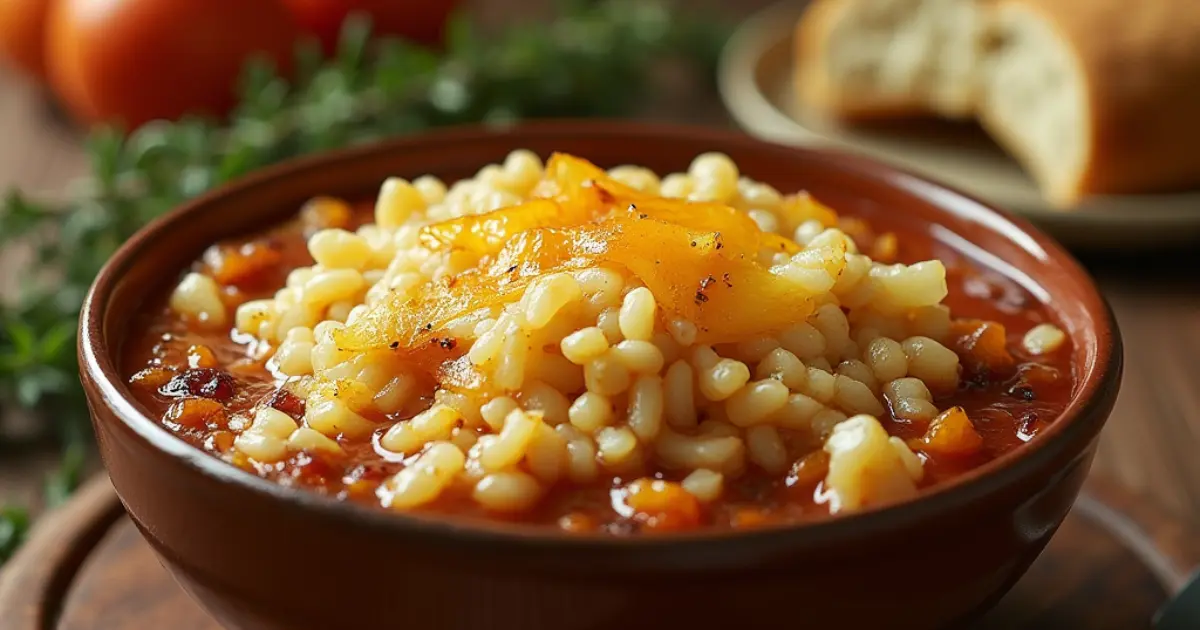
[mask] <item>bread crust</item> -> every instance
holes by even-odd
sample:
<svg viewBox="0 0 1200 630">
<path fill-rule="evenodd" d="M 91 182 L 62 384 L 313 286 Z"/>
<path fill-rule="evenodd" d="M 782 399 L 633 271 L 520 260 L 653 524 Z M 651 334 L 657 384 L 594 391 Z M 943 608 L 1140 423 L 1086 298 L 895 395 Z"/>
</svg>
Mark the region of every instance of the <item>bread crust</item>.
<svg viewBox="0 0 1200 630">
<path fill-rule="evenodd" d="M 1073 203 L 1088 195 L 1141 193 L 1191 187 L 1200 184 L 1200 0 L 995 0 L 995 11 L 1021 10 L 1036 13 L 1059 35 L 1075 59 L 1084 88 L 1084 137 L 1088 143 L 1084 166 L 1074 186 L 1064 188 L 1056 202 Z"/>
</svg>

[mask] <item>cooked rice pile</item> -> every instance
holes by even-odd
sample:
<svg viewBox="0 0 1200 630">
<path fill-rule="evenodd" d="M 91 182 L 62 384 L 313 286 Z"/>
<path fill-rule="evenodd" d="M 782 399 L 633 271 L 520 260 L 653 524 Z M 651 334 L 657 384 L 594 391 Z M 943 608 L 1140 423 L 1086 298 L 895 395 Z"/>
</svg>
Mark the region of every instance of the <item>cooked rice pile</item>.
<svg viewBox="0 0 1200 630">
<path fill-rule="evenodd" d="M 518 512 L 532 508 L 552 486 L 630 480 L 623 499 L 632 511 L 654 511 L 681 489 L 702 503 L 718 499 L 726 482 L 755 469 L 782 479 L 804 474 L 806 465 L 819 460 L 824 480 L 819 500 L 838 513 L 914 495 L 922 476 L 922 459 L 875 420 L 890 410 L 897 418 L 932 424 L 928 440 L 978 439 L 960 408 L 939 412 L 933 396 L 956 390 L 960 358 L 946 346 L 951 326 L 944 266 L 936 260 L 910 265 L 874 263 L 838 225 L 837 215 L 804 194 L 786 195 L 745 177 L 724 154 L 701 154 L 685 172 L 660 178 L 646 169 L 626 165 L 605 172 L 580 159 L 558 154 L 545 165 L 530 151 L 514 151 L 502 165 L 490 165 L 448 189 L 436 177 L 385 181 L 375 208 L 375 222 L 354 232 L 327 228 L 308 240 L 315 266 L 295 270 L 273 299 L 248 302 L 236 310 L 236 329 L 277 347 L 270 365 L 307 403 L 302 425 L 268 406 L 258 411 L 234 443 L 240 453 L 259 462 L 278 462 L 297 450 L 341 452 L 340 440 L 364 440 L 376 434 L 376 450 L 407 464 L 377 491 L 382 504 L 401 510 L 429 504 L 446 492 L 465 492 L 491 511 Z M 186 277 L 171 301 L 177 309 L 220 325 L 224 318 L 203 275 Z M 894 256 L 895 238 L 887 235 L 862 247 Z M 679 484 L 650 480 L 662 472 Z"/>
</svg>

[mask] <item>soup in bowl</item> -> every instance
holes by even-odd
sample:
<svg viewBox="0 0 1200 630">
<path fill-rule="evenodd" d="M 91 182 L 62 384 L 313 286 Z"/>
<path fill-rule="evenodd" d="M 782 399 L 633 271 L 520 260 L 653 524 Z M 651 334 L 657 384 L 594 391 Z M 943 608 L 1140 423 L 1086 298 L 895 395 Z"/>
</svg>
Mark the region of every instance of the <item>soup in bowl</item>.
<svg viewBox="0 0 1200 630">
<path fill-rule="evenodd" d="M 611 623 L 767 624 L 783 608 L 814 622 L 936 628 L 977 615 L 1017 579 L 1059 525 L 1080 486 L 1119 382 L 1119 343 L 1109 313 L 1084 272 L 1054 244 L 1022 223 L 941 187 L 855 158 L 780 147 L 721 132 L 605 124 L 555 124 L 504 132 L 454 131 L 311 159 L 268 171 L 196 202 L 148 228 L 123 248 L 100 276 L 85 309 L 82 362 L 105 462 L 130 514 L 184 586 L 232 628 L 326 628 L 390 623 L 437 627 L 599 627 Z"/>
</svg>

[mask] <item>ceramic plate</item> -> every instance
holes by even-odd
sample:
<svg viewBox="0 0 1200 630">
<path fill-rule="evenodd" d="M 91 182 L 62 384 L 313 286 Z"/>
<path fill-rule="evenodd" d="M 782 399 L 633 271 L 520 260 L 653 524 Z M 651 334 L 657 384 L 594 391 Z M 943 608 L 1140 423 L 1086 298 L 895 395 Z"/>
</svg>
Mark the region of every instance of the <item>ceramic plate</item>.
<svg viewBox="0 0 1200 630">
<path fill-rule="evenodd" d="M 1056 210 L 1043 202 L 1032 179 L 976 126 L 932 121 L 909 121 L 892 125 L 850 129 L 822 119 L 796 105 L 792 88 L 794 27 L 806 3 L 791 2 L 764 10 L 746 22 L 729 41 L 722 57 L 719 75 L 721 95 L 732 116 L 749 133 L 772 141 L 810 146 L 823 146 L 862 153 L 935 179 L 1022 214 L 1065 243 L 1076 248 L 1138 248 L 1200 239 L 1200 192 L 1093 198 L 1072 211 Z"/>
</svg>

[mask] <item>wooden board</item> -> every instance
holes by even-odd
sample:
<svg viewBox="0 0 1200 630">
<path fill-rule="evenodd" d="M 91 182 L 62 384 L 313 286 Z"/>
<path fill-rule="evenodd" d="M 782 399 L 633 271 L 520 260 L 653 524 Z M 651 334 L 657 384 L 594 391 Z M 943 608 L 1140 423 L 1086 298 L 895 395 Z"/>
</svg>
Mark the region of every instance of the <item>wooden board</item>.
<svg viewBox="0 0 1200 630">
<path fill-rule="evenodd" d="M 1023 580 L 974 630 L 1026 629 L 1128 630 L 1148 627 L 1151 617 L 1200 560 L 1200 529 L 1177 519 L 1117 487 L 1093 481 L 1057 535 Z M 0 576 L 0 628 L 7 630 L 140 630 L 152 628 L 179 630 L 221 630 L 219 626 L 177 587 L 123 511 L 106 477 L 91 482 L 74 500 L 40 525 L 27 545 Z"/>
</svg>

